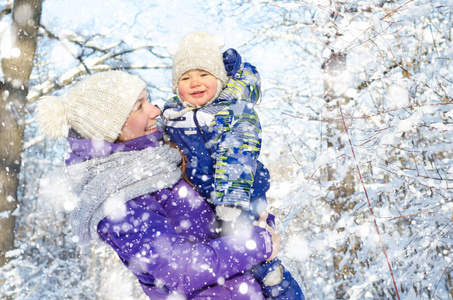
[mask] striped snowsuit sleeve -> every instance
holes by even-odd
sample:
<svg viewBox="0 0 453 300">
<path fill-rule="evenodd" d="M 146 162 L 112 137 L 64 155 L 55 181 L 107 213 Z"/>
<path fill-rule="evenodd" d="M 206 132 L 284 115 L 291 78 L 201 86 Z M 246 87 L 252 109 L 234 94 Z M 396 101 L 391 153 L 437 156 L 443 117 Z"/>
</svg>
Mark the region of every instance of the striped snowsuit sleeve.
<svg viewBox="0 0 453 300">
<path fill-rule="evenodd" d="M 220 98 L 235 97 L 233 104 L 216 114 L 211 125 L 216 153 L 215 178 L 215 195 L 214 204 L 233 206 L 245 210 L 249 209 L 251 194 L 256 168 L 261 146 L 261 126 L 257 115 L 253 107 L 260 97 L 260 79 L 255 67 L 245 62 L 241 75 L 230 79 L 228 85 L 219 96 Z"/>
</svg>

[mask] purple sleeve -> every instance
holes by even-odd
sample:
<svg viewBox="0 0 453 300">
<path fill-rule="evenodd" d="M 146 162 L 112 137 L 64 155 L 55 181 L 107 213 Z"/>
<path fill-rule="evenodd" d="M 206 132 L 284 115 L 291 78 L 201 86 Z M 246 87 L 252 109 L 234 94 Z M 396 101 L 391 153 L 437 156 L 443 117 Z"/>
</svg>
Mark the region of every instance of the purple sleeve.
<svg viewBox="0 0 453 300">
<path fill-rule="evenodd" d="M 101 236 L 118 254 L 130 270 L 141 278 L 151 275 L 154 280 L 154 284 L 161 284 L 172 290 L 187 294 L 209 285 L 217 283 L 219 279 L 226 278 L 246 270 L 270 257 L 272 250 L 271 235 L 262 228 L 255 226 L 241 236 L 228 236 L 206 241 L 200 241 L 194 236 L 180 234 L 180 229 L 172 224 L 171 220 L 165 217 L 158 205 L 149 210 L 135 209 L 121 221 L 106 218 L 99 224 L 98 229 Z"/>
</svg>

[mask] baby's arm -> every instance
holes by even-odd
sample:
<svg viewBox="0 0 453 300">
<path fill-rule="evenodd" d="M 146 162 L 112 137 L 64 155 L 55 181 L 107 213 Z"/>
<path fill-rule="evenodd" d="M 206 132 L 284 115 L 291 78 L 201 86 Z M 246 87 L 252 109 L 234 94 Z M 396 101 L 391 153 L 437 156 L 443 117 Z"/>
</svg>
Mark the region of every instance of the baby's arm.
<svg viewBox="0 0 453 300">
<path fill-rule="evenodd" d="M 256 68 L 248 62 L 243 63 L 239 54 L 233 49 L 229 49 L 224 52 L 224 59 L 225 67 L 230 78 L 227 83 L 227 85 L 222 91 L 219 96 L 220 99 L 232 102 L 244 101 L 255 104 L 259 99 L 261 95 L 261 82 L 259 74 Z M 229 55 L 228 53 L 233 53 Z"/>
<path fill-rule="evenodd" d="M 231 207 L 248 211 L 251 198 L 251 189 L 253 185 L 261 144 L 261 126 L 256 112 L 249 106 L 247 102 L 242 101 L 234 104 L 215 115 L 214 122 L 212 126 L 216 152 L 215 179 L 215 193 L 214 204 L 219 207 L 216 211 L 220 219 L 230 221 L 232 220 L 230 212 L 223 214 L 222 207 Z"/>
</svg>

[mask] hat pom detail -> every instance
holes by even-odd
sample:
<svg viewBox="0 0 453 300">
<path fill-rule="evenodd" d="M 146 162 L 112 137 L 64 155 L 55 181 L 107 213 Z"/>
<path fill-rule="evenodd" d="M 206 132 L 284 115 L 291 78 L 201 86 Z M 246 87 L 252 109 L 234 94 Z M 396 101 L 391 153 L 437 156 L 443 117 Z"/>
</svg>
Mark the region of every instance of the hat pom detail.
<svg viewBox="0 0 453 300">
<path fill-rule="evenodd" d="M 219 48 L 220 49 L 224 47 L 225 45 L 225 40 L 222 36 L 218 35 L 215 35 L 214 38 L 214 40 L 216 44 Z"/>
<path fill-rule="evenodd" d="M 56 139 L 63 138 L 68 136 L 69 126 L 68 120 L 65 109 L 64 105 L 60 97 L 50 96 L 45 96 L 40 99 L 37 103 L 36 116 L 37 123 L 41 130 L 47 138 Z"/>
<path fill-rule="evenodd" d="M 168 44 L 167 49 L 168 54 L 173 58 L 176 54 L 178 50 L 179 45 L 175 42 L 171 42 L 173 43 Z"/>
</svg>

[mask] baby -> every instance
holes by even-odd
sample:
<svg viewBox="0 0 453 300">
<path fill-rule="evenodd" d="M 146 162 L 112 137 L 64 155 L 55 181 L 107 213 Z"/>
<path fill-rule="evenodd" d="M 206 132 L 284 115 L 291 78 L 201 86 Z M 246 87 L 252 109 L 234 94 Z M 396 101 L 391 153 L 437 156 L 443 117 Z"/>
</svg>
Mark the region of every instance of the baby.
<svg viewBox="0 0 453 300">
<path fill-rule="evenodd" d="M 180 44 L 174 56 L 173 67 L 173 92 L 178 95 L 170 99 L 163 108 L 164 123 L 166 132 L 188 158 L 186 175 L 198 190 L 215 209 L 217 216 L 221 221 L 234 224 L 240 220 L 255 220 L 268 210 L 265 192 L 269 189 L 269 171 L 258 161 L 261 145 L 261 126 L 257 115 L 253 107 L 260 97 L 260 78 L 256 68 L 247 63 L 242 63 L 240 55 L 233 49 L 229 49 L 222 55 L 219 44 L 215 37 L 205 32 L 195 32 L 186 36 Z M 270 262 L 256 266 L 251 270 L 255 277 L 261 284 L 263 292 L 267 296 L 276 299 L 303 299 L 302 291 L 291 275 L 281 264 L 279 258 Z M 273 217 L 268 221 L 273 223 Z"/>
</svg>

